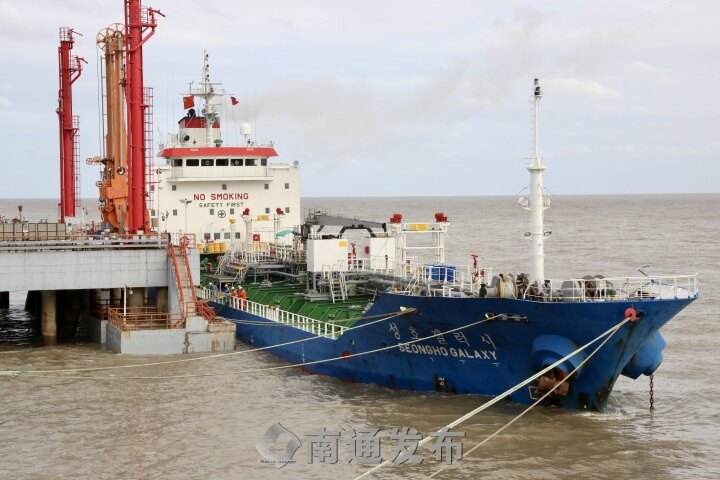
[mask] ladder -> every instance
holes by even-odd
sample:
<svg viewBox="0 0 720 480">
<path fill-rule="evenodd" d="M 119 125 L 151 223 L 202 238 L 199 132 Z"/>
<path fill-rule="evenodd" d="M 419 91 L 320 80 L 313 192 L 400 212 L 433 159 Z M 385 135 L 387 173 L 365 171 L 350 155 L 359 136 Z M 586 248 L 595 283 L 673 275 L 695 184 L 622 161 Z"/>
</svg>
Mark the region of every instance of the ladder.
<svg viewBox="0 0 720 480">
<path fill-rule="evenodd" d="M 347 298 L 347 287 L 345 277 L 342 271 L 331 271 L 328 279 L 331 298 L 333 303 L 339 300 L 344 302 Z"/>
<path fill-rule="evenodd" d="M 194 287 L 189 263 L 186 251 L 186 246 L 183 245 L 179 246 L 170 244 L 169 251 L 173 264 L 180 304 L 180 310 L 184 318 L 197 315 L 196 307 Z"/>
</svg>

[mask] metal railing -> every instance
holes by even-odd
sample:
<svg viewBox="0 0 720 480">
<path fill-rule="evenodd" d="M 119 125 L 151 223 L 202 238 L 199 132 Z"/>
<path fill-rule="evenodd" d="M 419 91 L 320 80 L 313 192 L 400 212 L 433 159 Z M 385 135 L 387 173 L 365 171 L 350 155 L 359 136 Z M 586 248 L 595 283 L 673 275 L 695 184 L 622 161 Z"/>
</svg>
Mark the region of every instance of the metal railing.
<svg viewBox="0 0 720 480">
<path fill-rule="evenodd" d="M 98 299 L 91 302 L 90 310 L 93 317 L 102 320 L 108 320 L 108 310 L 111 308 L 122 308 L 123 304 L 121 297 L 116 299 Z M 157 307 L 149 306 L 147 297 L 143 299 L 143 308 L 153 309 L 158 312 Z"/>
<path fill-rule="evenodd" d="M 183 307 L 182 311 L 182 315 L 186 317 L 190 309 L 190 305 L 195 303 L 192 301 L 186 302 L 184 294 L 185 289 L 182 283 L 178 261 L 175 249 L 178 248 L 184 249 L 184 247 L 178 247 L 170 242 L 167 248 L 169 257 L 170 257 L 173 268 L 177 292 L 180 301 L 180 305 Z"/>
<path fill-rule="evenodd" d="M 163 249 L 168 247 L 167 235 L 149 234 L 68 234 L 61 238 L 55 237 L 16 237 L 0 240 L 0 252 L 62 251 L 126 249 Z"/>
<path fill-rule="evenodd" d="M 693 275 L 597 278 L 585 278 L 562 280 L 547 280 L 543 283 L 541 288 L 528 288 L 521 292 L 520 298 L 532 300 L 558 302 L 595 302 L 637 300 L 694 298 L 699 295 L 698 273 Z"/>
<path fill-rule="evenodd" d="M 162 329 L 179 329 L 184 327 L 184 318 L 179 314 L 173 314 L 165 312 L 158 312 L 156 307 L 143 307 L 121 308 L 111 307 L 107 309 L 107 319 L 109 324 L 122 331 Z"/>
<path fill-rule="evenodd" d="M 178 245 L 185 244 L 191 248 L 196 248 L 196 237 L 194 233 L 183 233 L 175 232 L 177 233 L 160 234 L 165 236 L 169 236 L 169 242 L 174 245 Z"/>
<path fill-rule="evenodd" d="M 547 280 L 537 285 L 522 285 L 513 279 L 503 283 L 505 290 L 503 296 L 539 301 L 585 302 L 657 299 L 692 298 L 699 296 L 698 274 L 692 275 L 640 277 L 584 278 L 564 280 Z M 427 263 L 420 257 L 407 257 L 404 263 L 382 258 L 348 256 L 347 272 L 382 276 L 398 283 L 392 291 L 409 295 L 454 296 L 478 295 L 484 283 L 488 296 L 498 295 L 497 286 L 492 286 L 494 275 L 492 268 L 466 265 L 454 266 Z M 234 254 L 246 261 L 259 261 L 264 258 L 275 258 L 281 250 L 267 243 L 251 246 L 240 244 Z M 291 247 L 283 246 L 289 251 L 294 251 Z M 506 291 L 509 284 L 513 292 Z"/>
<path fill-rule="evenodd" d="M 206 300 L 211 300 L 225 304 L 237 310 L 242 310 L 267 320 L 309 332 L 316 335 L 333 339 L 337 339 L 348 328 L 328 321 L 323 321 L 300 315 L 292 312 L 286 311 L 272 305 L 265 305 L 238 297 L 233 297 L 220 292 L 201 287 L 197 289 L 199 298 Z"/>
<path fill-rule="evenodd" d="M 205 301 L 196 300 L 194 303 L 196 312 L 206 320 L 210 323 L 214 323 L 218 320 L 215 312 L 213 308 L 209 306 L 207 302 Z"/>
</svg>

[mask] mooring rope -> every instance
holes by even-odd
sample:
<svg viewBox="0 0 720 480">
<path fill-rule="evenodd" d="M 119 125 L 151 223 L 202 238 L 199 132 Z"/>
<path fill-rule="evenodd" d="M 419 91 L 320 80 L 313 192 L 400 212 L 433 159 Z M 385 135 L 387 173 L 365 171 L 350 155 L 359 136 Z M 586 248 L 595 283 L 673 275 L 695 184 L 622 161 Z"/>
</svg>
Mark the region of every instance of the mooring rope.
<svg viewBox="0 0 720 480">
<path fill-rule="evenodd" d="M 58 373 L 74 373 L 134 368 L 191 362 L 244 354 L 281 347 L 313 340 L 321 338 L 328 338 L 321 335 L 305 338 L 287 342 L 244 350 L 198 357 L 161 361 L 127 365 L 119 365 L 103 367 L 94 367 L 63 369 L 37 370 L 0 370 L 0 377 L 5 376 L 11 376 L 35 374 Z M 389 316 L 360 325 L 349 327 L 343 331 L 348 331 L 362 328 L 405 315 L 415 313 L 417 309 L 411 308 L 394 312 L 390 312 Z M 382 317 L 388 313 L 373 315 L 356 319 L 356 322 L 377 317 Z M 285 324 L 279 324 L 277 325 L 290 326 Z"/>
<path fill-rule="evenodd" d="M 24 353 L 32 351 L 31 347 L 27 349 L 23 350 L 14 350 L 4 351 L 0 351 L 0 355 L 6 354 L 19 353 Z"/>
<path fill-rule="evenodd" d="M 59 378 L 81 380 L 149 380 L 172 379 L 217 377 L 229 375 L 236 375 L 246 373 L 256 373 L 275 370 L 279 370 L 318 364 L 372 354 L 416 343 L 466 329 L 495 319 L 501 317 L 501 315 L 495 315 L 495 316 L 484 319 L 462 326 L 442 332 L 408 341 L 382 347 L 372 350 L 307 362 L 260 368 L 228 371 L 227 372 L 196 374 L 185 374 L 154 376 L 110 376 L 106 377 L 90 376 L 48 375 L 38 375 L 33 373 L 21 371 L 9 371 L 8 373 L 0 372 L 0 376 L 8 376 L 22 378 Z"/>
<path fill-rule="evenodd" d="M 630 321 L 630 318 L 625 318 L 624 320 L 606 331 L 594 339 L 562 358 L 531 376 L 468 413 L 443 427 L 448 430 L 457 426 L 497 403 L 507 396 L 511 394 L 550 371 L 604 337 L 614 334 L 618 330 L 626 323 Z M 356 477 L 354 480 L 358 480 L 368 477 L 374 472 L 391 463 L 395 459 L 390 459 L 384 461 Z M 416 445 L 419 447 L 433 440 L 434 437 L 427 436 Z"/>
<path fill-rule="evenodd" d="M 479 443 L 463 454 L 463 458 L 467 457 L 473 452 L 488 442 L 493 438 L 501 433 L 538 405 L 554 392 L 560 385 L 564 383 L 593 357 L 610 339 L 617 331 L 617 329 L 608 334 L 602 342 L 566 376 L 555 385 L 541 397 L 510 421 L 501 427 Z M 434 478 L 442 472 L 450 467 L 450 465 L 444 465 L 435 472 L 426 478 Z M 621 323 L 618 328 L 622 325 Z"/>
</svg>

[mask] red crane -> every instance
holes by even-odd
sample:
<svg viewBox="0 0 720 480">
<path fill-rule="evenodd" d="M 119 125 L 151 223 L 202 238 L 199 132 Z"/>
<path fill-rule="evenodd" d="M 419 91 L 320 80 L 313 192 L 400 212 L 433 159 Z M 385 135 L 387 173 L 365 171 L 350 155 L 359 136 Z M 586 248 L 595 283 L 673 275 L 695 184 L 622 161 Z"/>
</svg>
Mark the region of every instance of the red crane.
<svg viewBox="0 0 720 480">
<path fill-rule="evenodd" d="M 142 46 L 154 33 L 157 25 L 155 15 L 165 16 L 159 11 L 151 8 L 142 8 L 140 0 L 125 0 L 126 64 L 126 97 L 127 101 L 128 175 L 129 184 L 128 229 L 132 232 L 139 230 L 150 231 L 149 218 L 146 202 L 146 128 L 145 121 L 147 105 L 143 80 L 143 65 Z"/>
<path fill-rule="evenodd" d="M 59 67 L 59 85 L 57 114 L 59 118 L 60 146 L 60 221 L 65 223 L 65 218 L 75 216 L 75 209 L 79 204 L 79 150 L 78 146 L 79 122 L 79 117 L 72 115 L 72 85 L 80 76 L 82 72 L 82 63 L 87 63 L 81 56 L 71 56 L 71 52 L 74 42 L 73 34 L 77 33 L 71 27 L 60 28 L 60 45 L 58 49 Z"/>
</svg>

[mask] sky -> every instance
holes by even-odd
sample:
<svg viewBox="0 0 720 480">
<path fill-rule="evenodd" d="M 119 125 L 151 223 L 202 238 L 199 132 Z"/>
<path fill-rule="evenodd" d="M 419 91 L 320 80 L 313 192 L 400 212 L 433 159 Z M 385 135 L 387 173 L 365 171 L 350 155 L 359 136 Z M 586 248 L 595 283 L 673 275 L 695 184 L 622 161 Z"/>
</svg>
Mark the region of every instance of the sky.
<svg viewBox="0 0 720 480">
<path fill-rule="evenodd" d="M 525 159 L 531 154 L 531 95 L 533 78 L 539 77 L 544 93 L 541 106 L 541 151 L 547 166 L 546 185 L 553 194 L 691 193 L 720 192 L 720 1 L 546 1 L 313 0 L 215 1 L 147 0 L 146 4 L 165 13 L 155 34 L 144 46 L 145 85 L 155 87 L 155 140 L 160 141 L 181 117 L 181 94 L 190 81 L 199 81 L 203 50 L 209 52 L 212 77 L 241 101 L 224 112 L 226 144 L 237 141 L 240 121 L 252 122 L 258 142 L 273 140 L 282 162 L 300 162 L 302 196 L 396 196 L 515 195 L 528 183 Z M 0 140 L 2 144 L 0 198 L 57 197 L 59 190 L 57 103 L 57 61 L 58 27 L 70 26 L 79 32 L 73 52 L 90 62 L 74 87 L 74 113 L 81 116 L 82 197 L 95 197 L 99 167 L 86 165 L 84 159 L 100 154 L 96 32 L 123 19 L 123 0 L 0 0 Z"/>
</svg>

